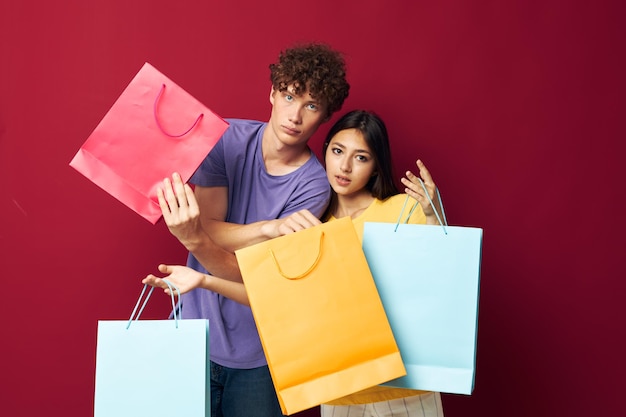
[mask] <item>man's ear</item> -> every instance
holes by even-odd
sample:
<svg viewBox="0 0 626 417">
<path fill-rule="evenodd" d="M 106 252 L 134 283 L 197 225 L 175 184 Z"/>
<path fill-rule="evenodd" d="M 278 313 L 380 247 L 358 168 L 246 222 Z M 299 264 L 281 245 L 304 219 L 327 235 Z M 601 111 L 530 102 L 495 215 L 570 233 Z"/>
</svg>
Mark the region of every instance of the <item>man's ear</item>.
<svg viewBox="0 0 626 417">
<path fill-rule="evenodd" d="M 274 96 L 275 90 L 273 86 L 272 87 L 270 91 L 269 99 L 271 104 L 274 105 Z"/>
</svg>

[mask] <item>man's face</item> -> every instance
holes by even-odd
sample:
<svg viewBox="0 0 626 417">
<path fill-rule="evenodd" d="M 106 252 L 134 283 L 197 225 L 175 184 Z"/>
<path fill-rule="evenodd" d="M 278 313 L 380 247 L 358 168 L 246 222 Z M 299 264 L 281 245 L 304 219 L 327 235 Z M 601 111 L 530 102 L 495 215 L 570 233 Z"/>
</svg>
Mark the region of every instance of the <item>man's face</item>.
<svg viewBox="0 0 626 417">
<path fill-rule="evenodd" d="M 293 86 L 289 86 L 287 90 L 282 92 L 272 89 L 270 96 L 270 101 L 272 104 L 272 110 L 270 120 L 270 125 L 277 139 L 285 145 L 297 145 L 302 143 L 306 143 L 324 121 L 326 121 L 326 109 L 322 103 L 315 99 L 307 92 L 300 96 L 293 94 Z"/>
</svg>

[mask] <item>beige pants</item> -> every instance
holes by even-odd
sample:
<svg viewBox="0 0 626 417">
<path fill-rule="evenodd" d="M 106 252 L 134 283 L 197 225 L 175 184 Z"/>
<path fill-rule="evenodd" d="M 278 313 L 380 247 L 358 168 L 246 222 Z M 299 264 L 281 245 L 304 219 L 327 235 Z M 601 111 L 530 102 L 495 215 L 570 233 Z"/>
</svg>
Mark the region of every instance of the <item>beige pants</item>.
<svg viewBox="0 0 626 417">
<path fill-rule="evenodd" d="M 425 394 L 386 401 L 364 404 L 339 406 L 321 405 L 321 417 L 417 417 L 444 417 L 440 393 L 436 392 L 431 392 Z"/>
</svg>

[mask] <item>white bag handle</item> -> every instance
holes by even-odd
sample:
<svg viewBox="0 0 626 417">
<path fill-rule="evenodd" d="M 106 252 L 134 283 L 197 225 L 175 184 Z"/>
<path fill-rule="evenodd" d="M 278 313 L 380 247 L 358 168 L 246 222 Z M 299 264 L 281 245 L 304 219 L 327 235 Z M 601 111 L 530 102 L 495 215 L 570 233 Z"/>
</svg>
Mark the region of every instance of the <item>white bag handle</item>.
<svg viewBox="0 0 626 417">
<path fill-rule="evenodd" d="M 434 204 L 421 178 L 417 178 L 424 191 L 426 196 L 434 210 L 436 216 L 439 223 L 442 227 L 445 234 L 447 234 L 446 226 L 448 226 L 447 220 L 446 218 L 442 200 L 438 188 L 436 188 L 437 195 L 439 199 L 442 211 L 443 221 L 442 220 L 434 206 Z M 409 195 L 407 194 L 405 201 L 397 221 L 394 231 L 397 231 L 398 226 L 400 222 L 409 198 Z M 416 202 L 411 209 L 404 222 L 406 224 L 417 206 L 420 202 Z"/>
<path fill-rule="evenodd" d="M 126 329 L 130 329 L 129 328 L 132 322 L 138 320 L 149 299 L 155 287 L 151 287 L 151 288 L 142 304 L 136 317 L 135 316 L 140 303 L 149 284 L 144 284 L 142 291 L 129 319 Z M 163 279 L 170 291 L 171 300 L 172 304 L 175 327 L 178 328 L 178 321 L 177 312 L 175 307 L 174 296 L 174 289 L 178 293 L 177 297 L 180 297 L 180 292 L 178 288 L 172 283 L 169 280 Z"/>
</svg>

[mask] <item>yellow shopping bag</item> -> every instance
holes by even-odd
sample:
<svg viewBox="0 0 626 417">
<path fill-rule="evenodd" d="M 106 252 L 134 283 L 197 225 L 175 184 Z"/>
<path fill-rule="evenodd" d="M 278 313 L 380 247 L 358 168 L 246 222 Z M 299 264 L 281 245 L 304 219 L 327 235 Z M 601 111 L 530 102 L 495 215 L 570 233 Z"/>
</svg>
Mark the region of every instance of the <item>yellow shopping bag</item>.
<svg viewBox="0 0 626 417">
<path fill-rule="evenodd" d="M 236 254 L 247 290 L 252 310 L 283 413 L 288 415 L 396 378 L 406 374 L 405 369 L 366 260 L 350 218 L 344 218 L 238 250 Z"/>
</svg>

